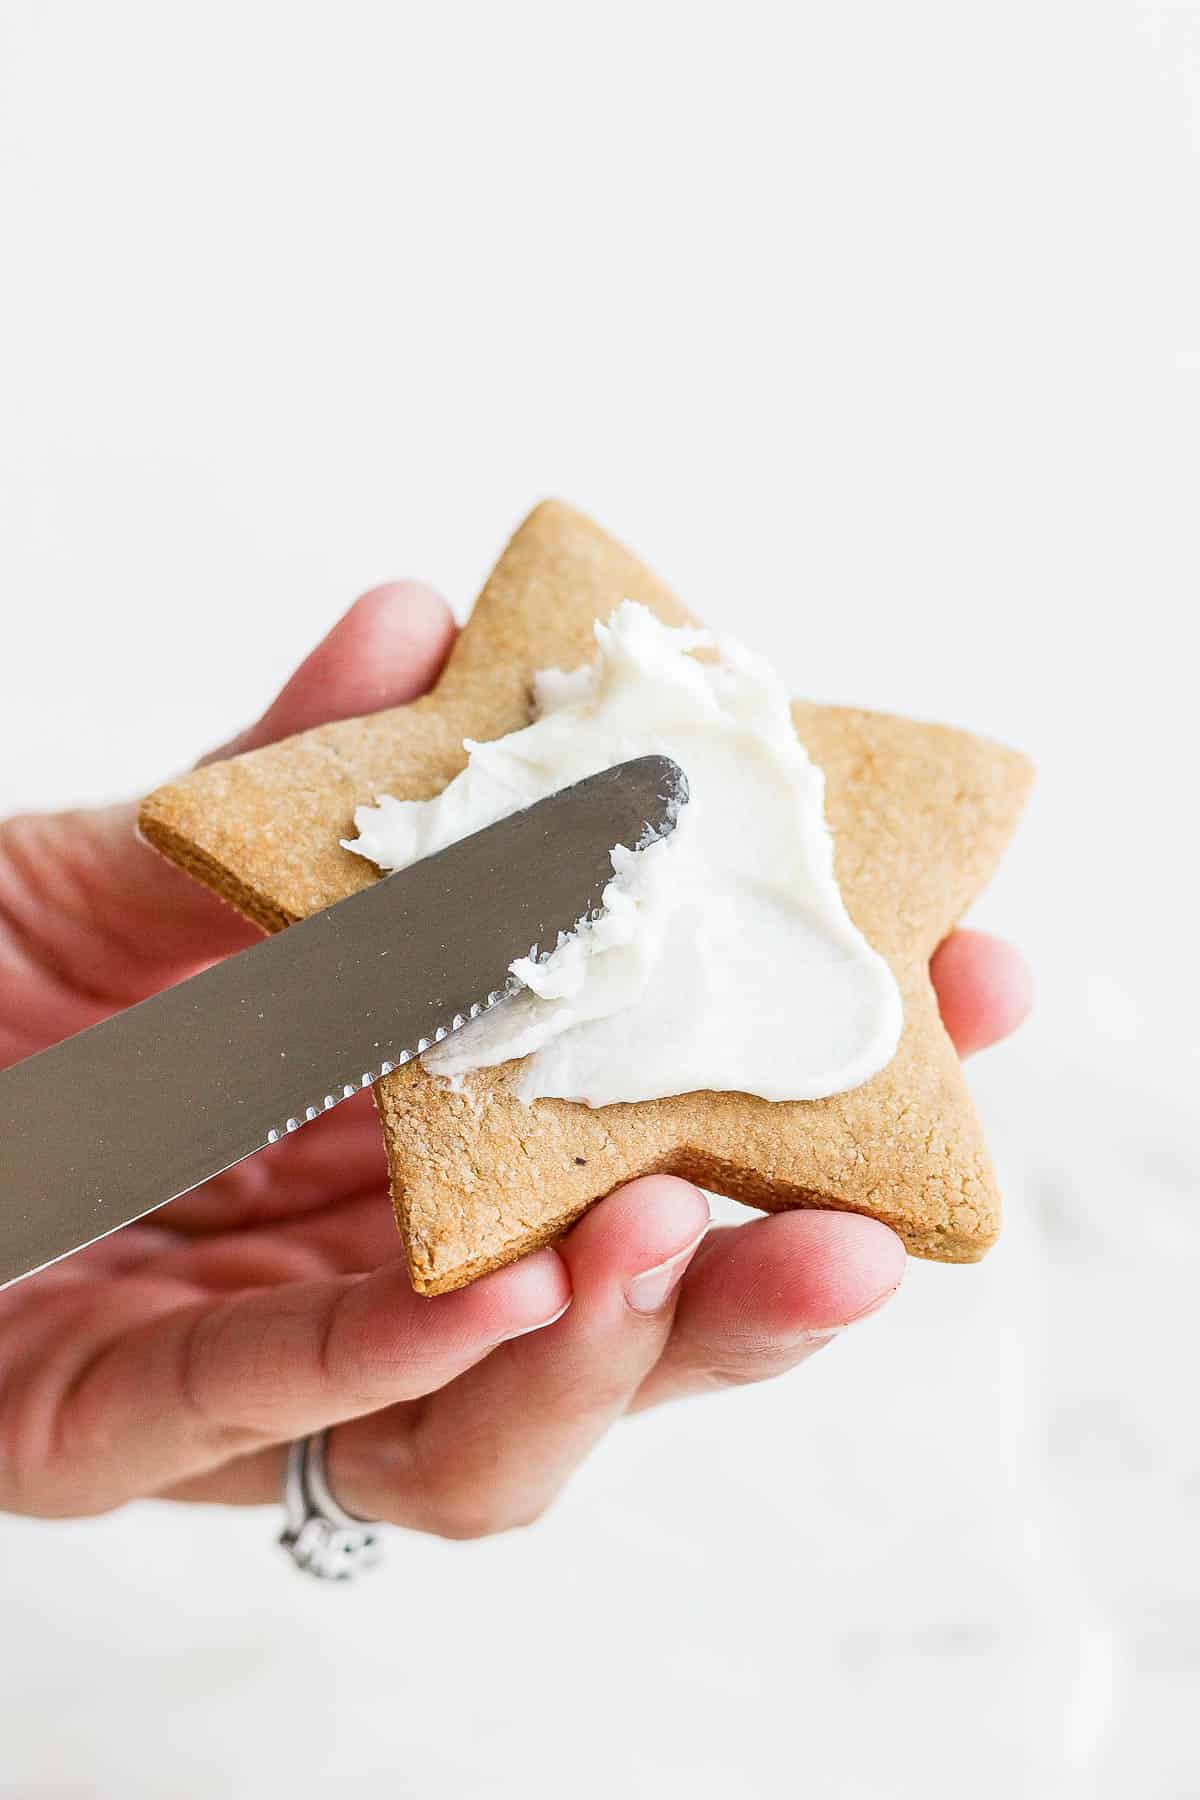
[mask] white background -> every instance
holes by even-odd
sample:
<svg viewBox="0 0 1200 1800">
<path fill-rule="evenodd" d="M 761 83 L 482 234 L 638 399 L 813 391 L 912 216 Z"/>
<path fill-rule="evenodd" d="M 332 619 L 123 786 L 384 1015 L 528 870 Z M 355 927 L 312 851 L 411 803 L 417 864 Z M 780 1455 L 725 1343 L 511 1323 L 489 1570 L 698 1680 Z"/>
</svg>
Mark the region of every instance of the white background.
<svg viewBox="0 0 1200 1800">
<path fill-rule="evenodd" d="M 1038 1018 L 975 1077 L 1010 1192 L 1010 1234 L 978 1271 L 915 1267 L 896 1306 L 794 1379 L 625 1428 L 532 1534 L 467 1548 L 398 1539 L 388 1573 L 353 1593 L 308 1591 L 270 1551 L 271 1516 L 138 1509 L 94 1525 L 0 1524 L 0 1793 L 29 1796 L 338 1794 L 790 1796 L 1173 1796 L 1200 1792 L 1191 1716 L 1199 1652 L 1194 1417 L 1196 976 L 1194 615 L 1200 571 L 1200 10 L 1139 0 L 947 4 L 270 5 L 0 0 L 0 804 L 30 808 L 142 790 L 247 719 L 358 589 L 397 573 L 440 582 L 461 615 L 512 525 L 545 492 L 571 498 L 637 547 L 707 619 L 774 657 L 797 691 L 962 723 L 1022 745 L 1040 764 L 1037 801 L 977 920 L 1017 935 L 1039 966 Z"/>
</svg>

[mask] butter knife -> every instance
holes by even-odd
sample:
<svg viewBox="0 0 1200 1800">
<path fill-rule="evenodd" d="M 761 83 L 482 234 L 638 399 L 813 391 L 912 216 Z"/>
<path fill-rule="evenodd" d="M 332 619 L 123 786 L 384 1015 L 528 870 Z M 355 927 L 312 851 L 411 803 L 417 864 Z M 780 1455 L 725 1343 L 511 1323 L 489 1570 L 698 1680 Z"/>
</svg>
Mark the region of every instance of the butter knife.
<svg viewBox="0 0 1200 1800">
<path fill-rule="evenodd" d="M 537 949 L 544 955 L 600 907 L 615 845 L 635 849 L 669 833 L 688 794 L 683 772 L 666 757 L 648 756 L 618 765 L 570 786 L 155 996 L 0 1073 L 0 1288 L 148 1213 L 316 1118 L 505 999 L 514 987 L 509 964 Z"/>
</svg>

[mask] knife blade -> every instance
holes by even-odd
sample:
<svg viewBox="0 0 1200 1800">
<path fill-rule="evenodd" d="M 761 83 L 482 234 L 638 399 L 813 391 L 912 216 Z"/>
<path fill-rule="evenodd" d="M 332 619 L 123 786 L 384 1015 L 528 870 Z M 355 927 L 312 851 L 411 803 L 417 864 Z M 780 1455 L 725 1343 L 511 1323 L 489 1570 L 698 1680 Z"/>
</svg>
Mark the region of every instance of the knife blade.
<svg viewBox="0 0 1200 1800">
<path fill-rule="evenodd" d="M 600 908 L 615 845 L 635 849 L 669 833 L 687 796 L 686 778 L 669 758 L 650 755 L 621 764 L 567 787 L 155 996 L 0 1073 L 0 1289 L 142 1216 L 309 1122 L 505 999 L 514 987 L 509 964 L 537 949 L 544 955 Z"/>
</svg>

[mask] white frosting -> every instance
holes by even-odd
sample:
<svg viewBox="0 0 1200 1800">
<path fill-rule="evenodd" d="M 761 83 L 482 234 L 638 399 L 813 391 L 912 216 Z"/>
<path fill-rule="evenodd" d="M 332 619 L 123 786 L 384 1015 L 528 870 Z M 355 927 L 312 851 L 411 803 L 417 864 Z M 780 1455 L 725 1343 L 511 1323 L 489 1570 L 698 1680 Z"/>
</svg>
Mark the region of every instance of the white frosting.
<svg viewBox="0 0 1200 1800">
<path fill-rule="evenodd" d="M 823 816 L 824 778 L 795 736 L 786 693 L 767 665 L 735 644 L 700 631 L 668 629 L 644 608 L 627 600 L 596 633 L 597 658 L 572 674 L 548 669 L 534 679 L 535 723 L 493 743 L 468 743 L 469 764 L 434 801 L 401 803 L 387 796 L 354 814 L 359 838 L 346 846 L 393 871 L 576 780 L 639 754 L 666 753 L 684 768 L 691 797 L 670 837 L 637 853 L 616 849 L 602 917 L 565 942 L 545 963 L 513 962 L 521 991 L 426 1054 L 425 1067 L 447 1078 L 522 1057 L 516 1089 L 526 1102 L 545 1095 L 600 1105 L 706 1089 L 744 1091 L 775 1100 L 818 1098 L 860 1085 L 892 1059 L 900 1032 L 903 1006 L 891 970 L 850 921 L 834 877 L 832 838 Z M 692 650 L 717 651 L 717 660 L 697 660 Z"/>
</svg>

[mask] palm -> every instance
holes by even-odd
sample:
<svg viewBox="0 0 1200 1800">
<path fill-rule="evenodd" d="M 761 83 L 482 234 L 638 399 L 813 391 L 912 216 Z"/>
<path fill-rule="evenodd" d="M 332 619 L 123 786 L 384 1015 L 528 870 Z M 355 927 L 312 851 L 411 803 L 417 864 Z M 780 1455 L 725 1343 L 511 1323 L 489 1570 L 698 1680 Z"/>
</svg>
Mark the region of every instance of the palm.
<svg viewBox="0 0 1200 1800">
<path fill-rule="evenodd" d="M 708 1237 L 699 1251 L 705 1203 L 690 1185 L 659 1176 L 636 1183 L 597 1206 L 562 1245 L 433 1302 L 411 1293 L 391 1216 L 381 1140 L 368 1096 L 359 1096 L 290 1139 L 53 1268 L 0 1294 L 0 1507 L 49 1515 L 100 1511 L 142 1494 L 261 1502 L 276 1492 L 284 1446 L 295 1437 L 341 1420 L 333 1448 L 335 1485 L 351 1507 L 456 1536 L 494 1530 L 534 1515 L 609 1423 L 629 1407 L 780 1371 L 897 1285 L 904 1254 L 886 1229 L 848 1215 L 788 1214 Z M 32 1053 L 252 940 L 248 927 L 134 841 L 129 811 L 12 821 L 0 833 L 0 1066 Z M 452 637 L 445 610 L 419 589 L 390 588 L 364 598 L 309 660 L 241 748 L 332 718 L 408 700 L 430 684 Z M 1020 967 L 1003 947 L 961 934 L 940 951 L 934 972 L 948 1027 L 963 1049 L 1002 1035 L 1023 1009 Z M 381 693 L 378 666 L 393 670 Z"/>
</svg>

